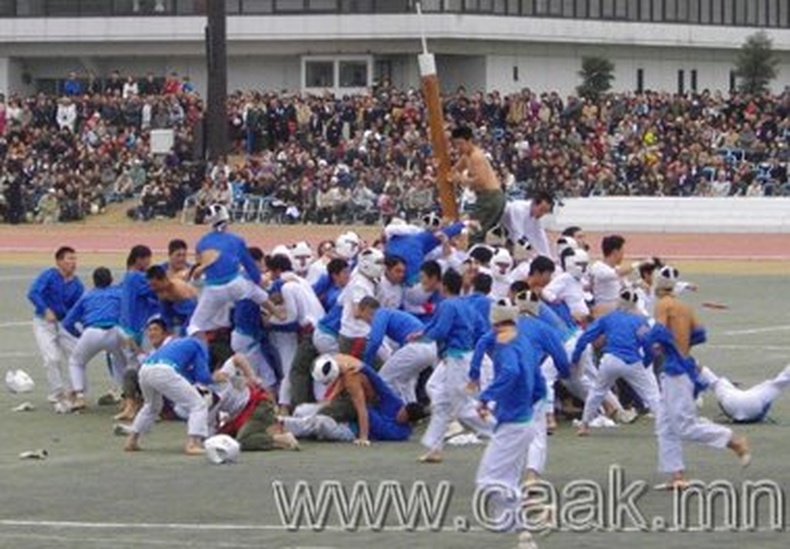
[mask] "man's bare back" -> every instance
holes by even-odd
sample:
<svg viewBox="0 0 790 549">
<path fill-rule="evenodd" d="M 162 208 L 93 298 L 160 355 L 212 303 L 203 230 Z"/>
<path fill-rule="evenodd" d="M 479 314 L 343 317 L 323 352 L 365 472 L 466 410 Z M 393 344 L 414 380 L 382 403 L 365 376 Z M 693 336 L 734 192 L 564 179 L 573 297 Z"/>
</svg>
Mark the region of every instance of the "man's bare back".
<svg viewBox="0 0 790 549">
<path fill-rule="evenodd" d="M 690 354 L 692 330 L 698 327 L 699 323 L 695 313 L 689 305 L 679 300 L 670 293 L 659 298 L 656 304 L 655 313 L 655 320 L 667 327 L 672 333 L 677 347 L 683 356 L 687 356 Z"/>
<path fill-rule="evenodd" d="M 179 278 L 168 277 L 169 279 L 169 283 L 166 288 L 157 292 L 157 297 L 163 301 L 177 302 L 197 298 L 199 292 L 192 285 Z"/>
</svg>

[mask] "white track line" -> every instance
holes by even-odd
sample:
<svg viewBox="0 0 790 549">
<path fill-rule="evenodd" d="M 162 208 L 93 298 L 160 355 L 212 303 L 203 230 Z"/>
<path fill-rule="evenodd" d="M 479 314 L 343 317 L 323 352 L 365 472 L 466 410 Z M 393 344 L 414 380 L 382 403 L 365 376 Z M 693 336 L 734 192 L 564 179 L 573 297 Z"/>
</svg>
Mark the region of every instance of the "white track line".
<svg viewBox="0 0 790 549">
<path fill-rule="evenodd" d="M 0 520 L 0 527 L 50 528 L 57 529 L 131 530 L 166 530 L 215 531 L 219 532 L 230 531 L 270 531 L 304 533 L 313 533 L 317 531 L 305 525 L 295 532 L 282 525 L 219 524 L 175 523 L 134 523 L 100 522 L 52 521 L 14 520 Z M 348 529 L 340 526 L 322 525 L 321 531 L 344 533 L 353 533 Z M 386 526 L 378 531 L 404 533 L 404 528 Z M 430 529 L 418 527 L 408 532 L 434 532 Z M 485 530 L 477 527 L 470 527 L 468 532 L 481 532 Z M 452 530 L 449 526 L 448 532 Z M 367 530 L 363 528 L 359 530 Z"/>
<path fill-rule="evenodd" d="M 0 323 L 0 329 L 11 328 L 31 326 L 33 321 L 12 321 L 8 322 Z"/>
<path fill-rule="evenodd" d="M 732 330 L 724 332 L 724 334 L 729 336 L 740 335 L 747 335 L 765 333 L 777 332 L 786 331 L 790 331 L 790 323 L 785 325 L 781 325 L 757 328 L 749 329 L 736 330 Z"/>
</svg>

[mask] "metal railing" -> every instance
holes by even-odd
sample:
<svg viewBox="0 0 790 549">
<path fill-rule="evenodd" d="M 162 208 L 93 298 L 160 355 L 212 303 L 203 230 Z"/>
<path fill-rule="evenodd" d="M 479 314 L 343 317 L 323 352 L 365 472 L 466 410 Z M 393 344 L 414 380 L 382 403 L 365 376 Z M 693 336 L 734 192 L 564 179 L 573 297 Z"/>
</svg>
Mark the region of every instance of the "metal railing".
<svg viewBox="0 0 790 549">
<path fill-rule="evenodd" d="M 745 26 L 768 28 L 790 28 L 790 2 L 786 0 L 422 0 L 423 11 L 427 13 L 440 13 L 603 20 L 704 25 Z M 124 16 L 184 16 L 205 14 L 207 2 L 216 0 L 0 0 L 0 18 L 17 17 L 101 17 Z M 224 0 L 228 15 L 345 14 L 398 14 L 415 12 L 416 0 Z"/>
</svg>

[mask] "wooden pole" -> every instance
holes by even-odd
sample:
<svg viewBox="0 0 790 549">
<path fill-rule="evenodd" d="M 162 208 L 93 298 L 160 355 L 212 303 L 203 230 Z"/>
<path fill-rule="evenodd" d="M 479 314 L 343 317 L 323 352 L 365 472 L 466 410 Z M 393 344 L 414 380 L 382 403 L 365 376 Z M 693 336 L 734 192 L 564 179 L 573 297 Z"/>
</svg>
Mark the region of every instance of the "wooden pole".
<svg viewBox="0 0 790 549">
<path fill-rule="evenodd" d="M 440 85 L 437 73 L 434 55 L 428 52 L 422 17 L 421 5 L 418 1 L 417 10 L 421 28 L 421 37 L 423 52 L 418 57 L 423 95 L 426 103 L 433 157 L 438 165 L 437 174 L 437 183 L 441 210 L 443 219 L 447 221 L 456 221 L 459 216 L 454 186 L 450 179 L 450 173 L 451 167 L 440 92 Z"/>
</svg>

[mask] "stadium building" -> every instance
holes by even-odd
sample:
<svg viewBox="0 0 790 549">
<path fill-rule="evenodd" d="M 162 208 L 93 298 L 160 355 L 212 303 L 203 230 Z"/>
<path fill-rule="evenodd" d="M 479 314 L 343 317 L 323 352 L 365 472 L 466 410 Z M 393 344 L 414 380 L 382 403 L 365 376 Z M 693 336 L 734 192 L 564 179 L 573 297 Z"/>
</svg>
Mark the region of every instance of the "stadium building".
<svg viewBox="0 0 790 549">
<path fill-rule="evenodd" d="M 786 0 L 423 0 L 424 25 L 445 89 L 516 91 L 525 87 L 540 91 L 556 90 L 567 95 L 577 86 L 581 56 L 601 55 L 615 62 L 615 90 L 661 90 L 682 92 L 707 89 L 727 91 L 734 85 L 733 64 L 738 48 L 750 34 L 764 29 L 772 39 L 781 65 L 772 89 L 779 91 L 790 85 L 790 2 Z M 413 0 L 225 0 L 228 16 L 229 87 L 235 89 L 359 92 L 384 79 L 399 87 L 419 85 L 416 55 L 420 50 L 420 25 Z M 141 76 L 150 71 L 160 76 L 173 72 L 189 77 L 201 93 L 206 89 L 204 0 L 0 0 L 0 92 L 56 91 L 71 70 L 82 78 L 92 73 L 103 79 L 115 68 L 124 75 Z"/>
</svg>

